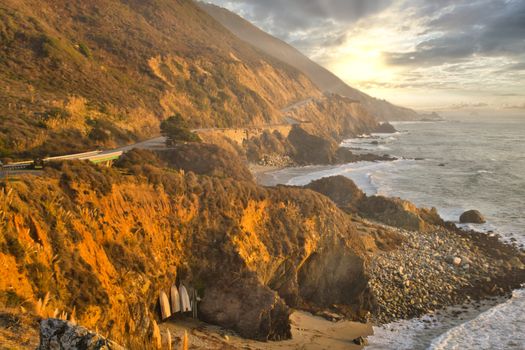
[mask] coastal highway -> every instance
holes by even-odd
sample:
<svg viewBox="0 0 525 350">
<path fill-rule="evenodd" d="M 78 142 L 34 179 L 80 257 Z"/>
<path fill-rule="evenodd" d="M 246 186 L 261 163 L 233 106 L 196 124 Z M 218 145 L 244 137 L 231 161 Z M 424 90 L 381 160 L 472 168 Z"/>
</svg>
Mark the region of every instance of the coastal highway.
<svg viewBox="0 0 525 350">
<path fill-rule="evenodd" d="M 166 137 L 160 136 L 148 140 L 110 150 L 99 150 L 60 156 L 48 157 L 43 159 L 44 162 L 48 162 L 70 160 L 88 160 L 97 163 L 102 163 L 118 159 L 122 154 L 133 149 L 148 149 L 152 150 L 165 148 Z M 37 173 L 37 171 L 31 169 L 34 162 L 32 160 L 5 164 L 0 169 L 0 179 L 12 174 Z M 280 110 L 283 115 L 285 124 L 299 124 L 301 122 L 287 116 L 286 114 L 296 108 L 301 107 L 314 100 L 313 98 L 308 98 L 294 103 Z M 219 128 L 203 128 L 191 130 L 194 132 L 202 132 L 214 130 L 222 130 Z"/>
</svg>

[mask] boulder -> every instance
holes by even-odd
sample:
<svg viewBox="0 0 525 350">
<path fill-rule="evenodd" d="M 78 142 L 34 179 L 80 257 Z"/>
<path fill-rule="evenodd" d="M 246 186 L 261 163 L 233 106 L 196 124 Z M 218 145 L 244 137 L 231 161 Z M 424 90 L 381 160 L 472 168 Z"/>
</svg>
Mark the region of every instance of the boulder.
<svg viewBox="0 0 525 350">
<path fill-rule="evenodd" d="M 365 196 L 364 192 L 357 187 L 353 181 L 343 176 L 335 176 L 331 177 L 323 178 L 313 181 L 304 187 L 306 188 L 318 192 L 328 197 L 341 208 L 348 212 L 356 212 L 358 204 Z"/>
<path fill-rule="evenodd" d="M 221 280 L 206 289 L 202 300 L 199 305 L 199 315 L 203 321 L 234 330 L 244 337 L 261 341 L 274 340 L 283 340 L 291 338 L 290 311 L 283 300 L 271 289 L 263 285 L 255 278 L 251 277 L 229 281 Z"/>
<path fill-rule="evenodd" d="M 368 345 L 368 342 L 366 338 L 360 336 L 352 341 L 355 344 L 360 346 L 364 346 Z"/>
<path fill-rule="evenodd" d="M 60 319 L 43 319 L 40 324 L 40 343 L 37 350 L 75 349 L 94 350 L 124 350 L 124 348 L 110 341 L 95 333 L 91 332 L 85 328 Z"/>
<path fill-rule="evenodd" d="M 482 214 L 477 210 L 471 210 L 464 212 L 460 217 L 460 223 L 467 223 L 482 224 L 486 222 L 486 221 Z"/>
<path fill-rule="evenodd" d="M 380 124 L 375 128 L 374 132 L 377 133 L 396 133 L 397 131 L 394 126 L 387 122 L 385 122 Z"/>
</svg>

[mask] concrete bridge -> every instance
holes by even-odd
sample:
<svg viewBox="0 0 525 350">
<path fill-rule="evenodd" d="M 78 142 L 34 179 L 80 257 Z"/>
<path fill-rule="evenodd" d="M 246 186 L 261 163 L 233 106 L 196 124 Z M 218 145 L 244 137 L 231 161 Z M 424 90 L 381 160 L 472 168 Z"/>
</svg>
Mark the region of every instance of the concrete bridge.
<svg viewBox="0 0 525 350">
<path fill-rule="evenodd" d="M 277 124 L 275 125 L 270 125 L 235 128 L 225 128 L 203 129 L 199 129 L 194 131 L 204 140 L 217 136 L 227 137 L 228 138 L 240 145 L 245 141 L 253 137 L 260 137 L 264 132 L 268 132 L 272 133 L 276 131 L 286 137 L 288 136 L 293 127 L 293 124 Z"/>
</svg>

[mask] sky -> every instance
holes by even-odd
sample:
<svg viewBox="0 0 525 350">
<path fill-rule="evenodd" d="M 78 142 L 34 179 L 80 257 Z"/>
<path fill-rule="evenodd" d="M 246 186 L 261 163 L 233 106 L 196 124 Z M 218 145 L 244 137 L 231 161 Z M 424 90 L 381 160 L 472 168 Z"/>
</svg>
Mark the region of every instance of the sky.
<svg viewBox="0 0 525 350">
<path fill-rule="evenodd" d="M 372 95 L 396 103 L 422 110 L 467 110 L 473 113 L 477 111 L 498 110 L 525 114 L 525 0 L 206 0 L 235 12 L 264 30 L 294 46 L 313 60 L 329 69 L 349 84 Z"/>
</svg>

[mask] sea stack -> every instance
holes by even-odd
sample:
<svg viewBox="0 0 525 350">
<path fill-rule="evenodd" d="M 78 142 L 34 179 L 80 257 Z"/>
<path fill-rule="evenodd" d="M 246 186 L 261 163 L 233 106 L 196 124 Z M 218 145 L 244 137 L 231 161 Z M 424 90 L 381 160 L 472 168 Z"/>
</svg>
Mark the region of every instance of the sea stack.
<svg viewBox="0 0 525 350">
<path fill-rule="evenodd" d="M 396 133 L 397 131 L 393 125 L 388 122 L 384 122 L 380 124 L 379 124 L 374 131 L 376 133 Z"/>
</svg>

